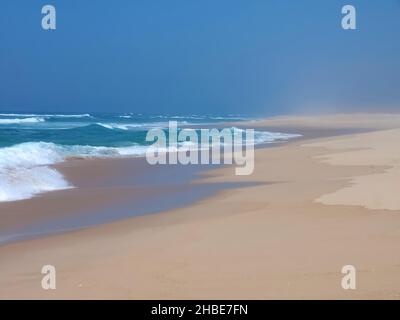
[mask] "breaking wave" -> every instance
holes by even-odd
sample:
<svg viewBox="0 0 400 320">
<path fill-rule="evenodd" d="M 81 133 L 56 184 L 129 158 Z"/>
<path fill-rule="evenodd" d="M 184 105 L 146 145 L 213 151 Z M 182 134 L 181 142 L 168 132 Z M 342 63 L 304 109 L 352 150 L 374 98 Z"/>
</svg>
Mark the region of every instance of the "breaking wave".
<svg viewBox="0 0 400 320">
<path fill-rule="evenodd" d="M 107 158 L 111 157 L 144 156 L 148 147 L 142 142 L 136 143 L 126 141 L 120 146 L 68 145 L 50 142 L 25 142 L 6 147 L 0 148 L 0 201 L 11 201 L 27 199 L 44 192 L 72 188 L 69 182 L 64 178 L 62 174 L 51 166 L 71 158 Z M 254 131 L 254 144 L 273 143 L 277 141 L 285 141 L 301 135 L 274 132 L 260 131 Z M 116 130 L 128 130 L 136 127 L 132 124 L 99 124 L 98 125 L 108 129 Z M 93 135 L 103 141 L 107 140 L 107 133 L 89 130 L 86 135 Z M 234 127 L 230 128 L 234 134 L 242 134 L 243 130 Z M 189 141 L 178 143 L 183 146 L 188 145 Z M 86 132 L 79 131 L 79 136 L 85 135 Z M 137 124 L 142 128 L 149 124 Z M 30 118 L 18 119 L 25 121 Z M 36 121 L 41 121 L 36 118 L 32 118 Z M 160 126 L 159 122 L 156 126 Z"/>
<path fill-rule="evenodd" d="M 17 124 L 36 123 L 43 122 L 46 120 L 42 117 L 31 117 L 27 118 L 22 118 L 4 119 L 0 119 L 0 124 Z"/>
</svg>

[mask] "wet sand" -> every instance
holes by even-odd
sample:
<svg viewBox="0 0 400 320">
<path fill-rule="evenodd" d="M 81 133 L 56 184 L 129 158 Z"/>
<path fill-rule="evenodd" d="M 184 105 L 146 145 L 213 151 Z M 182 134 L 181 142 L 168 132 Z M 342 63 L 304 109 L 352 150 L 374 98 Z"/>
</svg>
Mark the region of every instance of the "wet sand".
<svg viewBox="0 0 400 320">
<path fill-rule="evenodd" d="M 183 207 L 212 195 L 220 190 L 244 186 L 247 183 L 193 183 L 210 166 L 185 166 L 181 165 L 163 166 L 150 166 L 143 157 L 114 159 L 72 159 L 55 166 L 58 171 L 62 173 L 74 188 L 41 194 L 33 198 L 21 201 L 0 203 L 0 214 L 2 221 L 0 228 L 0 244 L 40 237 L 46 235 L 79 229 L 140 215 L 153 213 Z"/>
<path fill-rule="evenodd" d="M 125 299 L 188 299 L 192 298 L 221 299 L 311 299 L 400 299 L 400 208 L 392 182 L 396 180 L 400 156 L 397 151 L 400 133 L 399 117 L 380 115 L 342 115 L 334 117 L 289 118 L 259 122 L 257 126 L 277 129 L 312 130 L 315 135 L 271 148 L 257 149 L 255 155 L 255 173 L 250 176 L 235 176 L 232 166 L 209 171 L 201 181 L 206 184 L 219 183 L 252 183 L 242 188 L 226 189 L 181 208 L 155 214 L 134 217 L 85 229 L 0 246 L 0 298 Z M 57 270 L 57 290 L 45 292 L 41 287 L 41 267 L 46 264 L 53 264 Z M 357 269 L 357 290 L 344 290 L 341 286 L 341 267 L 351 264 Z M 66 200 L 65 204 L 79 207 L 78 194 Z M 93 179 L 100 179 L 103 169 L 92 167 Z M 369 187 L 377 183 L 386 192 L 379 194 Z M 327 137 L 317 137 L 326 129 L 337 131 Z M 97 194 L 92 198 L 109 204 L 107 197 Z M 101 181 L 88 181 L 78 174 L 83 183 L 101 185 Z M 379 206 L 370 206 L 371 193 L 379 202 Z M 72 177 L 75 168 L 65 168 L 66 175 Z M 361 133 L 347 134 L 342 129 L 357 130 Z"/>
</svg>

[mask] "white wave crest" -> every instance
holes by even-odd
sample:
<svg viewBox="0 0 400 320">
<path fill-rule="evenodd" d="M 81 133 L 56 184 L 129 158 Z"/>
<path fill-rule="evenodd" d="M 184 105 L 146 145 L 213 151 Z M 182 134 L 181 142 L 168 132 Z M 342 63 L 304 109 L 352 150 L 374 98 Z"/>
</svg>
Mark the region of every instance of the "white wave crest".
<svg viewBox="0 0 400 320">
<path fill-rule="evenodd" d="M 301 137 L 303 135 L 297 134 L 291 134 L 278 132 L 260 131 L 255 131 L 254 134 L 254 144 L 256 145 L 270 143 L 286 141 L 290 139 Z"/>
<path fill-rule="evenodd" d="M 115 129 L 122 130 L 126 130 L 138 128 L 144 127 L 144 124 L 125 124 L 107 123 L 97 123 L 97 125 L 98 125 L 111 130 Z"/>
<path fill-rule="evenodd" d="M 154 123 L 148 122 L 150 123 L 95 123 L 98 125 L 108 129 L 115 130 L 135 130 L 139 129 L 144 130 L 142 129 L 163 128 L 168 128 L 168 122 L 152 122 Z M 178 125 L 185 125 L 189 124 L 188 122 L 184 121 L 178 123 Z"/>
<path fill-rule="evenodd" d="M 57 118 L 84 118 L 86 117 L 91 118 L 93 117 L 89 114 L 36 114 L 30 113 L 32 114 L 14 113 L 0 113 L 0 117 L 32 117 Z"/>
<path fill-rule="evenodd" d="M 0 148 L 0 201 L 13 201 L 31 198 L 35 195 L 45 192 L 64 189 L 72 187 L 58 171 L 51 167 L 51 165 L 62 162 L 69 158 L 77 157 L 92 158 L 99 157 L 103 158 L 110 157 L 141 156 L 145 155 L 148 147 L 143 145 L 134 144 L 130 146 L 120 147 L 91 146 L 77 145 L 58 145 L 53 143 L 39 142 L 27 142 L 8 147 Z M 289 134 L 277 132 L 254 131 L 254 144 L 273 143 L 277 141 L 284 141 L 301 136 L 297 134 Z M 201 148 L 201 145 L 197 146 L 188 141 L 178 143 L 178 147 L 188 147 Z M 232 127 L 232 134 L 243 134 L 244 130 Z M 174 148 L 168 148 L 164 151 L 174 151 Z"/>
<path fill-rule="evenodd" d="M 59 172 L 46 165 L 62 161 L 62 157 L 56 152 L 43 143 L 25 143 L 18 145 L 0 149 L 0 201 L 8 201 L 19 200 L 29 198 L 38 193 L 48 191 L 69 188 L 68 184 Z"/>
<path fill-rule="evenodd" d="M 122 115 L 118 116 L 120 118 L 124 118 L 129 119 L 134 117 L 131 115 Z"/>
<path fill-rule="evenodd" d="M 255 145 L 265 144 L 277 142 L 283 142 L 295 138 L 301 137 L 301 134 L 296 134 L 277 132 L 264 131 L 260 131 L 254 130 L 254 139 L 247 141 Z M 233 143 L 235 143 L 235 136 L 242 136 L 242 139 L 236 138 L 238 142 L 242 143 L 245 139 L 249 138 L 245 133 L 246 130 L 235 127 L 230 128 L 232 135 L 233 139 Z"/>
<path fill-rule="evenodd" d="M 70 157 L 106 157 L 129 156 L 140 156 L 145 154 L 145 147 L 136 145 L 125 147 L 106 147 L 84 146 L 77 145 L 71 146 L 63 146 L 52 143 L 38 142 L 28 142 L 0 149 L 0 201 L 12 201 L 26 199 L 30 198 L 35 195 L 45 192 L 64 189 L 72 187 L 58 171 L 49 166 L 61 162 Z"/>
<path fill-rule="evenodd" d="M 29 118 L 24 118 L 4 119 L 0 119 L 0 124 L 20 124 L 35 123 L 44 122 L 45 120 L 44 118 L 40 117 L 31 117 Z"/>
</svg>

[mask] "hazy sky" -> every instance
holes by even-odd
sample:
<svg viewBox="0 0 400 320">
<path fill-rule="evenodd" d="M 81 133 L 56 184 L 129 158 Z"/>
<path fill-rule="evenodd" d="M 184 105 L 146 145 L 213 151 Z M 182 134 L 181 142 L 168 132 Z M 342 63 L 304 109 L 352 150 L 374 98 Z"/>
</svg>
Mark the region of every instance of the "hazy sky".
<svg viewBox="0 0 400 320">
<path fill-rule="evenodd" d="M 372 109 L 383 110 L 400 107 L 400 0 L 394 0 L 314 0 L 275 0 L 117 0 L 113 1 L 51 0 L 0 0 L 0 111 L 63 111 L 164 113 L 183 114 L 196 113 L 269 115 L 303 111 L 363 110 Z M 41 7 L 46 4 L 53 4 L 57 11 L 57 30 L 45 32 L 41 26 Z M 357 10 L 357 30 L 342 30 L 341 25 L 341 7 L 346 4 L 353 4 Z"/>
</svg>

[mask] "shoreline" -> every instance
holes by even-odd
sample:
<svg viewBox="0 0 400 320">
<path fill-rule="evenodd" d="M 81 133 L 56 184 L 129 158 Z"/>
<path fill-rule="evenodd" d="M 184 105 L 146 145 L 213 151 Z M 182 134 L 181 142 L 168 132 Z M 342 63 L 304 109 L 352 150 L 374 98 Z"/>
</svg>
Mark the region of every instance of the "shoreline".
<svg viewBox="0 0 400 320">
<path fill-rule="evenodd" d="M 50 165 L 49 168 L 56 170 L 71 187 L 39 193 L 30 198 L 21 200 L 0 202 L 0 214 L 4 222 L 0 225 L 0 246 L 14 242 L 28 240 L 86 228 L 136 216 L 156 213 L 188 206 L 213 195 L 222 190 L 243 187 L 252 183 L 202 183 L 202 176 L 219 166 L 228 166 L 222 163 L 218 165 L 180 165 L 149 165 L 143 156 L 97 157 L 75 157 L 67 158 L 63 161 Z M 290 140 L 262 143 L 254 148 L 267 148 L 299 138 L 292 138 Z M 227 124 L 220 122 L 218 127 L 227 128 Z M 240 122 L 235 122 L 234 126 L 240 126 Z"/>
<path fill-rule="evenodd" d="M 335 135 L 324 137 L 315 136 L 266 148 L 256 148 L 256 172 L 250 177 L 233 176 L 231 166 L 208 171 L 201 178 L 201 183 L 259 183 L 254 185 L 221 191 L 185 207 L 149 215 L 139 216 L 89 228 L 0 246 L 0 256 L 3 262 L 0 266 L 0 298 L 123 299 L 308 299 L 312 298 L 323 299 L 335 298 L 346 299 L 399 299 L 400 275 L 400 258 L 394 254 L 400 249 L 400 210 L 385 210 L 386 199 L 382 198 L 381 209 L 365 209 L 362 204 L 349 205 L 337 190 L 347 190 L 350 180 L 365 176 L 373 178 L 386 172 L 387 166 L 380 160 L 400 155 L 388 153 L 397 143 L 397 139 L 387 139 L 400 131 L 384 130 L 393 128 L 375 128 L 372 118 L 369 133 L 340 134 L 344 128 L 338 128 Z M 51 293 L 40 289 L 40 267 L 45 264 L 55 264 L 59 277 L 57 290 Z M 357 291 L 345 291 L 340 288 L 341 266 L 354 263 L 359 273 Z M 374 157 L 369 158 L 373 164 L 362 162 L 364 151 L 356 147 L 362 141 L 368 145 L 373 140 Z M 335 193 L 334 203 L 327 205 L 316 200 Z M 350 160 L 339 155 L 350 151 L 352 155 Z M 364 123 L 351 130 L 366 130 Z M 362 196 L 368 189 L 355 189 Z M 376 158 L 381 151 L 385 156 Z"/>
<path fill-rule="evenodd" d="M 180 165 L 157 167 L 151 166 L 142 158 L 128 158 L 69 160 L 53 166 L 59 171 L 73 184 L 73 188 L 49 192 L 24 200 L 0 204 L 0 211 L 3 221 L 0 227 L 0 247 L 9 244 L 88 228 L 141 215 L 147 215 L 184 207 L 211 196 L 221 190 L 241 187 L 246 183 L 202 183 L 202 176 L 209 168 L 205 166 L 184 166 Z"/>
<path fill-rule="evenodd" d="M 50 166 L 63 175 L 72 188 L 57 190 L 39 194 L 28 199 L 0 203 L 0 213 L 3 219 L 3 223 L 0 227 L 0 247 L 11 243 L 34 239 L 88 228 L 141 215 L 159 213 L 192 205 L 225 190 L 250 186 L 258 182 L 206 182 L 205 178 L 219 167 L 236 166 L 223 164 L 217 165 L 149 165 L 145 160 L 145 156 L 127 157 L 114 158 L 72 158 Z M 291 133 L 298 133 L 302 136 L 283 141 L 262 144 L 255 146 L 255 150 L 269 148 L 319 137 L 326 137 L 357 132 L 357 130 L 337 129 L 326 130 L 322 129 L 296 128 L 286 128 Z M 239 122 L 233 124 L 238 127 L 247 128 L 247 125 Z M 270 129 L 263 126 L 258 128 L 266 132 Z M 153 201 L 163 203 L 160 205 L 153 205 Z M 229 125 L 221 123 L 224 128 Z"/>
</svg>

